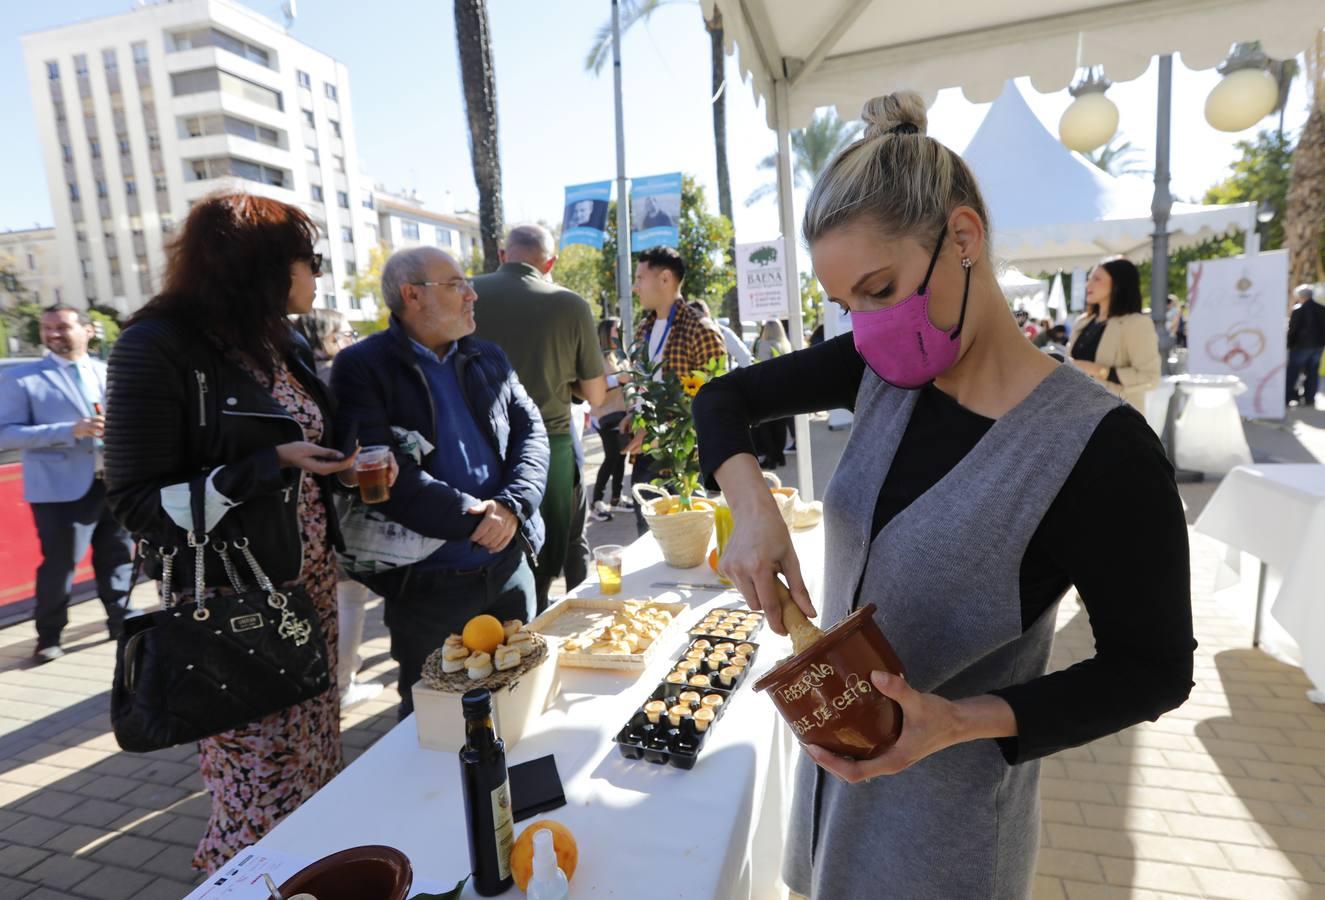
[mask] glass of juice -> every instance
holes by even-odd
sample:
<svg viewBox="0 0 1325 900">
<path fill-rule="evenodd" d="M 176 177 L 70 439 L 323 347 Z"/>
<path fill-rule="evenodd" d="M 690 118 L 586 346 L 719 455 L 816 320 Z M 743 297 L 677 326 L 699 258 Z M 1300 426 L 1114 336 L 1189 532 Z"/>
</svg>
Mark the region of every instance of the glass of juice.
<svg viewBox="0 0 1325 900">
<path fill-rule="evenodd" d="M 369 446 L 361 449 L 355 463 L 355 467 L 362 501 L 367 504 L 375 504 L 384 502 L 389 499 L 389 461 L 391 450 L 385 446 Z"/>
<path fill-rule="evenodd" d="M 717 547 L 717 559 L 721 560 L 731 536 L 734 525 L 731 508 L 721 501 L 715 505 L 715 524 Z M 719 573 L 719 581 L 726 586 L 732 583 Z"/>
<path fill-rule="evenodd" d="M 600 592 L 604 595 L 610 595 L 619 593 L 622 585 L 622 569 L 623 547 L 619 545 L 605 545 L 594 548 L 593 552 L 596 570 L 600 586 Z"/>
</svg>

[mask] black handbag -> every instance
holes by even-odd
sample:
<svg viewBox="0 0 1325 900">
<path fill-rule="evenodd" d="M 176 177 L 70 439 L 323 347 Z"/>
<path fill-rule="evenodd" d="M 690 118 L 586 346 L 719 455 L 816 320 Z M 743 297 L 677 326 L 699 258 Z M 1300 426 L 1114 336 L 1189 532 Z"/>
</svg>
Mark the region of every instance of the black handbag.
<svg viewBox="0 0 1325 900">
<path fill-rule="evenodd" d="M 119 640 L 111 699 L 111 725 L 120 748 L 132 752 L 146 752 L 195 741 L 243 726 L 326 692 L 331 687 L 326 645 L 314 604 L 302 586 L 277 589 L 266 576 L 243 537 L 228 541 L 210 538 L 203 528 L 203 481 L 190 483 L 194 529 L 187 532 L 187 544 L 194 552 L 194 597 L 181 599 L 174 594 L 173 561 L 179 546 L 152 546 L 140 540 L 134 574 L 147 553 L 158 553 L 162 564 L 162 607 L 128 616 Z M 205 554 L 217 552 L 234 593 L 204 594 Z M 245 561 L 258 585 L 254 589 L 244 583 L 230 553 L 234 551 Z"/>
</svg>

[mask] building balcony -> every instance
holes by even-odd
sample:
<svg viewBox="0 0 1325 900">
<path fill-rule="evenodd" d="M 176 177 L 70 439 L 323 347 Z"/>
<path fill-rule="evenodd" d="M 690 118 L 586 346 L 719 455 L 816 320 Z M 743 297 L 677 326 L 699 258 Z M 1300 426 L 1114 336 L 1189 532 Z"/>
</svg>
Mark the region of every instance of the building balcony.
<svg viewBox="0 0 1325 900">
<path fill-rule="evenodd" d="M 192 203 L 214 193 L 221 192 L 241 192 L 270 198 L 289 204 L 300 205 L 299 199 L 292 189 L 262 183 L 232 176 L 186 181 L 183 186 L 182 195 L 186 203 Z"/>
<path fill-rule="evenodd" d="M 173 97 L 167 111 L 171 115 L 181 117 L 222 113 L 229 113 L 252 122 L 288 133 L 293 125 L 288 112 L 279 110 L 218 90 Z"/>
<path fill-rule="evenodd" d="M 295 157 L 290 151 L 264 143 L 228 134 L 181 138 L 178 143 L 180 157 L 185 160 L 233 156 L 288 170 L 293 169 Z"/>
</svg>

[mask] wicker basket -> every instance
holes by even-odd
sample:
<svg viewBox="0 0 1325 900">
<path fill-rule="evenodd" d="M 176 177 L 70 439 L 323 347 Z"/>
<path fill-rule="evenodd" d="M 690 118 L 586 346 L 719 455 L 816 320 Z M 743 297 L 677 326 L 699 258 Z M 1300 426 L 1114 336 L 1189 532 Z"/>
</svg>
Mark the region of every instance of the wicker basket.
<svg viewBox="0 0 1325 900">
<path fill-rule="evenodd" d="M 669 503 L 674 497 L 666 491 L 651 484 L 632 485 L 632 493 L 644 516 L 645 520 L 661 549 L 664 560 L 668 565 L 677 568 L 692 568 L 703 564 L 713 534 L 715 517 L 713 510 L 686 510 L 664 515 L 653 512 L 656 506 L 665 501 Z M 644 497 L 645 492 L 658 495 L 656 499 L 649 500 Z"/>
</svg>

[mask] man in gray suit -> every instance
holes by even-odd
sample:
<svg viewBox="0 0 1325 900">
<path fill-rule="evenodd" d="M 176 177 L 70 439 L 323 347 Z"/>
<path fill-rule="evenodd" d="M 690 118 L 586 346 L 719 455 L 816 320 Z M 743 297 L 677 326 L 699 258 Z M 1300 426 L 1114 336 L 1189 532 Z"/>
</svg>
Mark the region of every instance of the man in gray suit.
<svg viewBox="0 0 1325 900">
<path fill-rule="evenodd" d="M 99 596 L 106 610 L 110 637 L 118 637 L 128 605 L 131 574 L 132 540 L 126 531 L 114 520 L 106 504 L 102 468 L 106 366 L 86 353 L 94 331 L 86 312 L 59 304 L 43 311 L 40 334 L 51 355 L 42 360 L 0 375 L 0 449 L 21 450 L 25 498 L 31 506 L 44 558 L 36 571 L 36 624 L 38 640 L 34 657 L 45 663 L 65 654 L 60 645 L 76 566 L 91 545 Z"/>
</svg>

